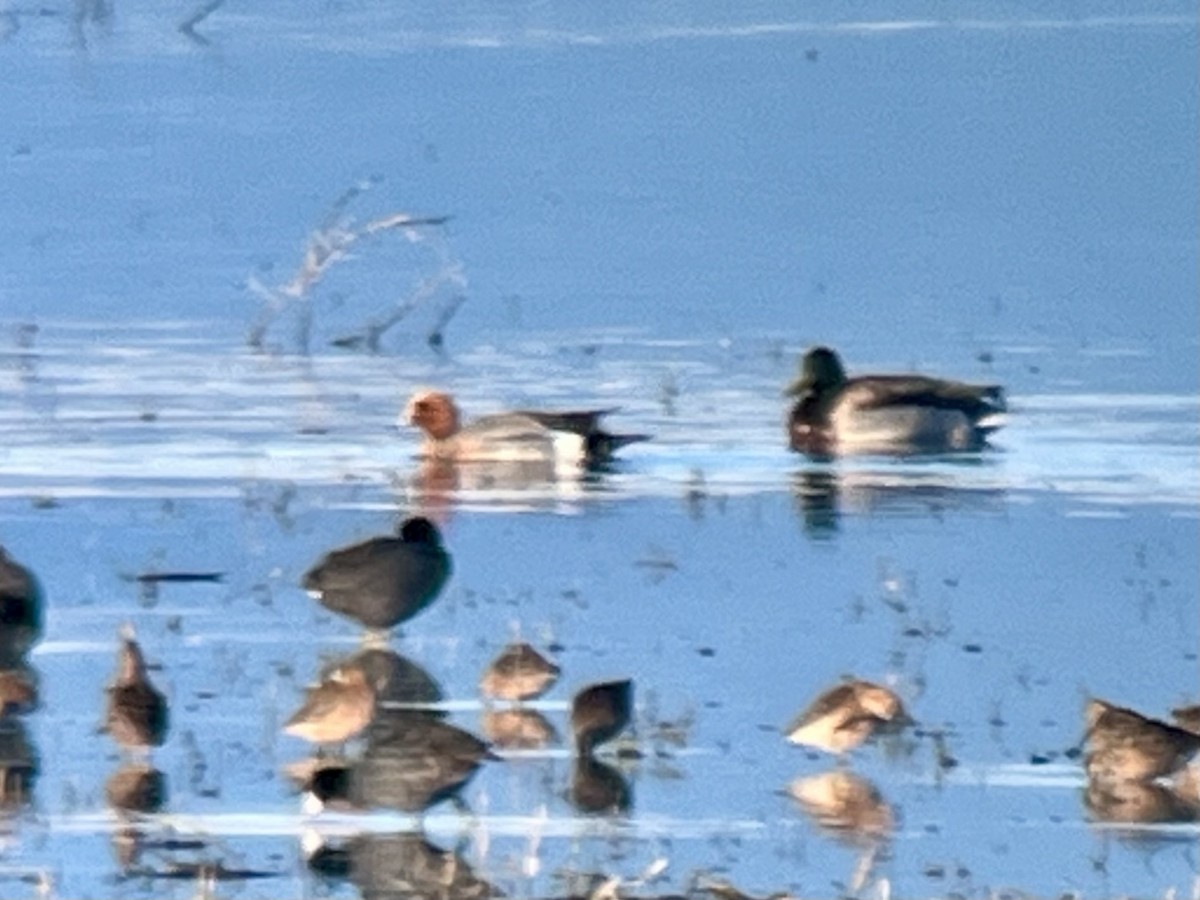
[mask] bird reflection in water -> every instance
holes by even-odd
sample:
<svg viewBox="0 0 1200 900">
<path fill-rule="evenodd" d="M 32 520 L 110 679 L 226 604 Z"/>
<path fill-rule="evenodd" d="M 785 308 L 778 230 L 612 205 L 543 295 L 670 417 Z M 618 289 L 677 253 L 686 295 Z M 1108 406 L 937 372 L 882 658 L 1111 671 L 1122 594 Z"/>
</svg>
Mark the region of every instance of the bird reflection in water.
<svg viewBox="0 0 1200 900">
<path fill-rule="evenodd" d="M 357 758 L 314 766 L 308 786 L 309 799 L 318 807 L 362 809 L 380 807 L 409 812 L 421 812 L 445 800 L 451 800 L 461 808 L 466 806 L 458 795 L 485 761 L 497 759 L 483 742 L 468 732 L 423 712 L 380 710 L 368 729 L 365 748 Z"/>
<path fill-rule="evenodd" d="M 797 778 L 788 786 L 788 793 L 821 831 L 843 841 L 854 844 L 873 843 L 887 838 L 893 832 L 894 820 L 892 809 L 872 782 L 852 772 L 842 769 L 835 769 L 819 775 Z"/>
<path fill-rule="evenodd" d="M 896 823 L 892 809 L 872 782 L 852 772 L 840 768 L 814 776 L 797 778 L 788 786 L 788 793 L 821 832 L 860 851 L 848 884 L 854 894 L 859 893 L 870 880 L 881 852 L 885 852 Z"/>
<path fill-rule="evenodd" d="M 413 504 L 427 517 L 444 525 L 464 499 L 495 503 L 517 501 L 524 506 L 557 507 L 563 503 L 578 503 L 588 492 L 603 488 L 607 470 L 603 467 L 565 470 L 549 461 L 518 460 L 458 462 L 444 459 L 429 458 L 421 460 L 408 481 L 397 486 L 405 496 L 405 501 Z"/>
<path fill-rule="evenodd" d="M 607 763 L 597 760 L 590 755 L 580 755 L 574 760 L 568 797 L 569 802 L 579 812 L 586 815 L 625 815 L 633 808 L 633 791 L 630 783 L 619 769 Z"/>
<path fill-rule="evenodd" d="M 540 711 L 526 708 L 484 710 L 481 715 L 481 728 L 486 739 L 496 747 L 505 750 L 535 750 L 560 743 L 560 737 L 553 725 Z"/>
<path fill-rule="evenodd" d="M 1189 796 L 1170 785 L 1129 781 L 1121 782 L 1102 782 L 1091 780 L 1083 791 L 1084 804 L 1091 821 L 1098 823 L 1140 825 L 1200 822 L 1200 798 Z"/>
<path fill-rule="evenodd" d="M 130 872 L 139 865 L 139 858 L 144 846 L 144 833 L 138 822 L 139 816 L 159 813 L 165 805 L 168 795 L 167 781 L 163 773 L 146 762 L 129 762 L 117 769 L 107 780 L 105 786 L 106 801 L 117 816 L 119 823 L 112 836 L 113 853 L 122 872 Z"/>
<path fill-rule="evenodd" d="M 363 833 L 335 845 L 311 832 L 303 836 L 303 849 L 309 869 L 329 880 L 350 880 L 365 898 L 408 900 L 437 897 L 443 900 L 469 900 L 502 896 L 499 890 L 478 876 L 460 852 L 445 850 L 429 842 L 423 834 L 410 832 L 385 834 Z"/>
<path fill-rule="evenodd" d="M 1002 489 L 968 486 L 955 482 L 952 474 L 915 472 L 842 470 L 822 466 L 801 468 L 792 475 L 792 492 L 795 510 L 807 535 L 814 539 L 829 539 L 838 533 L 842 515 L 885 513 L 898 516 L 940 516 L 948 510 L 963 510 L 973 512 L 1002 511 L 1006 493 Z M 976 468 L 987 463 L 970 457 L 953 459 L 952 466 Z"/>
<path fill-rule="evenodd" d="M 35 747 L 31 742 L 24 723 L 16 718 L 10 716 L 0 718 L 0 813 L 12 812 L 25 808 L 31 803 L 34 789 L 40 770 L 40 761 Z"/>
</svg>

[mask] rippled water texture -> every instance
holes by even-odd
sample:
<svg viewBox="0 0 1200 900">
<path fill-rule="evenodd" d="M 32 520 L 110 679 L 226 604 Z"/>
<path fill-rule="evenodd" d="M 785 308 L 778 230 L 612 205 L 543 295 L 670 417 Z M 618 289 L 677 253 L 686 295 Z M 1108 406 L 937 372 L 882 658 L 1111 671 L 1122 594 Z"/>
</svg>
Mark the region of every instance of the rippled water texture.
<svg viewBox="0 0 1200 900">
<path fill-rule="evenodd" d="M 0 544 L 37 574 L 46 592 L 46 633 L 26 660 L 41 704 L 0 721 L 0 897 L 479 896 L 564 896 L 672 894 L 726 882 L 747 893 L 804 896 L 1195 896 L 1197 811 L 1156 789 L 1130 792 L 1119 807 L 1087 791 L 1077 755 L 1085 698 L 1095 694 L 1158 716 L 1197 697 L 1200 397 L 1197 390 L 1197 30 L 1194 4 L 1000 6 L 854 3 L 604 6 L 314 2 L 213 3 L 206 18 L 153 2 L 0 4 Z M 288 777 L 311 749 L 280 730 L 322 668 L 358 650 L 361 635 L 301 591 L 301 575 L 329 549 L 385 532 L 416 511 L 439 522 L 455 566 L 445 592 L 389 642 L 439 690 L 448 721 L 481 734 L 480 671 L 515 634 L 551 651 L 564 673 L 535 709 L 551 743 L 487 762 L 463 795 L 470 813 L 443 804 L 426 816 L 306 812 Z M 813 343 L 837 346 L 851 371 L 917 371 L 1005 385 L 1012 412 L 988 452 L 958 457 L 813 461 L 786 451 L 783 387 Z M 512 468 L 430 470 L 396 415 L 416 386 L 449 388 L 469 414 L 523 406 L 612 406 L 614 428 L 651 434 L 605 473 L 535 480 Z M 780 731 L 820 689 L 849 674 L 891 682 L 919 724 L 838 762 L 787 744 Z M 125 759 L 99 729 L 121 623 L 131 622 L 171 706 L 171 733 L 148 762 Z M 576 767 L 567 747 L 569 697 L 584 684 L 623 676 L 636 682 L 635 733 L 597 767 Z M 625 815 L 595 815 L 588 807 L 623 797 Z"/>
</svg>

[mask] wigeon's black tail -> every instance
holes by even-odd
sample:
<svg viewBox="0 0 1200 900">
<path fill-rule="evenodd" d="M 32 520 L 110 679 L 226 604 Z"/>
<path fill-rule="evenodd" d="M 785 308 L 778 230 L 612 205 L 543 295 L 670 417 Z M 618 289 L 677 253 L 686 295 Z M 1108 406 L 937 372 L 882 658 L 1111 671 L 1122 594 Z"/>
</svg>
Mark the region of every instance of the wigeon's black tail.
<svg viewBox="0 0 1200 900">
<path fill-rule="evenodd" d="M 590 464 L 604 464 L 613 460 L 617 451 L 626 446 L 634 443 L 651 440 L 651 436 L 644 434 L 611 434 L 601 431 L 591 432 L 586 436 L 585 449 L 586 460 Z"/>
</svg>

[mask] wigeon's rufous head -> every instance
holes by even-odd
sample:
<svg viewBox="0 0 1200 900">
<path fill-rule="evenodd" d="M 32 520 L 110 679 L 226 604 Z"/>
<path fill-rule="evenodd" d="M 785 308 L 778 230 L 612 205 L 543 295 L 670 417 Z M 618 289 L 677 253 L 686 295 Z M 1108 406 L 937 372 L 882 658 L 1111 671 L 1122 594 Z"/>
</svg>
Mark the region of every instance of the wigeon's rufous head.
<svg viewBox="0 0 1200 900">
<path fill-rule="evenodd" d="M 405 410 L 405 418 L 407 422 L 419 428 L 433 440 L 445 440 L 456 434 L 460 427 L 459 411 L 450 395 L 439 391 L 427 390 L 415 393 L 409 400 Z"/>
</svg>

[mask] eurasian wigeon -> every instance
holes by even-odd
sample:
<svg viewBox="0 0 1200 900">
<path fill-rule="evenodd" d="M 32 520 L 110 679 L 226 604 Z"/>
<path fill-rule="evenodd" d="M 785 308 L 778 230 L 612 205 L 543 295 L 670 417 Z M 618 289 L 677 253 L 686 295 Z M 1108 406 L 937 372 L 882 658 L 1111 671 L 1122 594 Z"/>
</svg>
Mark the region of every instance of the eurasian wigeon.
<svg viewBox="0 0 1200 900">
<path fill-rule="evenodd" d="M 421 391 L 412 396 L 405 409 L 403 421 L 421 429 L 425 436 L 421 454 L 425 457 L 463 462 L 548 462 L 588 467 L 608 463 L 620 448 L 632 443 L 650 439 L 646 434 L 611 434 L 601 427 L 601 419 L 614 410 L 554 411 L 519 410 L 483 416 L 465 424 L 451 395 L 440 391 Z"/>
<path fill-rule="evenodd" d="M 116 674 L 107 691 L 106 730 L 119 745 L 126 748 L 147 748 L 161 745 L 165 739 L 169 724 L 169 715 L 166 697 L 150 682 L 144 657 L 131 625 L 127 624 L 121 628 Z"/>
<path fill-rule="evenodd" d="M 1089 778 L 1100 782 L 1147 782 L 1172 775 L 1184 768 L 1200 749 L 1200 735 L 1099 699 L 1091 699 L 1085 709 L 1086 732 L 1083 744 L 1088 751 L 1085 757 L 1085 768 Z"/>
<path fill-rule="evenodd" d="M 512 701 L 522 701 L 532 699 L 542 695 L 557 681 L 561 669 L 526 642 L 515 642 L 506 646 L 485 670 L 479 685 L 482 694 L 490 698 Z"/>
<path fill-rule="evenodd" d="M 837 754 L 843 754 L 859 746 L 884 725 L 898 726 L 908 721 L 901 699 L 890 689 L 869 681 L 854 679 L 838 685 L 823 692 L 785 728 L 785 735 L 790 742 L 813 747 Z"/>
<path fill-rule="evenodd" d="M 370 724 L 374 714 L 376 697 L 374 685 L 369 682 L 362 668 L 351 664 L 333 670 L 319 683 L 307 689 L 305 701 L 284 725 L 284 732 L 316 744 L 339 744 L 359 734 Z"/>
<path fill-rule="evenodd" d="M 329 552 L 304 576 L 303 587 L 326 608 L 360 623 L 369 629 L 386 631 L 418 614 L 436 598 L 451 573 L 451 559 L 443 546 L 438 528 L 426 518 L 416 515 L 402 522 L 397 536 L 382 536 Z"/>
<path fill-rule="evenodd" d="M 629 725 L 633 709 L 633 684 L 631 680 L 620 680 L 591 685 L 579 691 L 573 698 L 571 710 L 571 726 L 577 753 L 581 756 L 590 755 L 596 747 L 614 738 Z"/>
<path fill-rule="evenodd" d="M 796 398 L 787 422 L 791 449 L 820 457 L 844 453 L 898 453 L 968 451 L 982 449 L 989 434 L 1001 426 L 1000 414 L 1007 410 L 1002 387 L 994 385 L 976 385 L 913 374 L 867 375 L 848 377 L 838 354 L 826 347 L 815 347 L 802 356 L 800 376 L 784 392 Z"/>
</svg>

